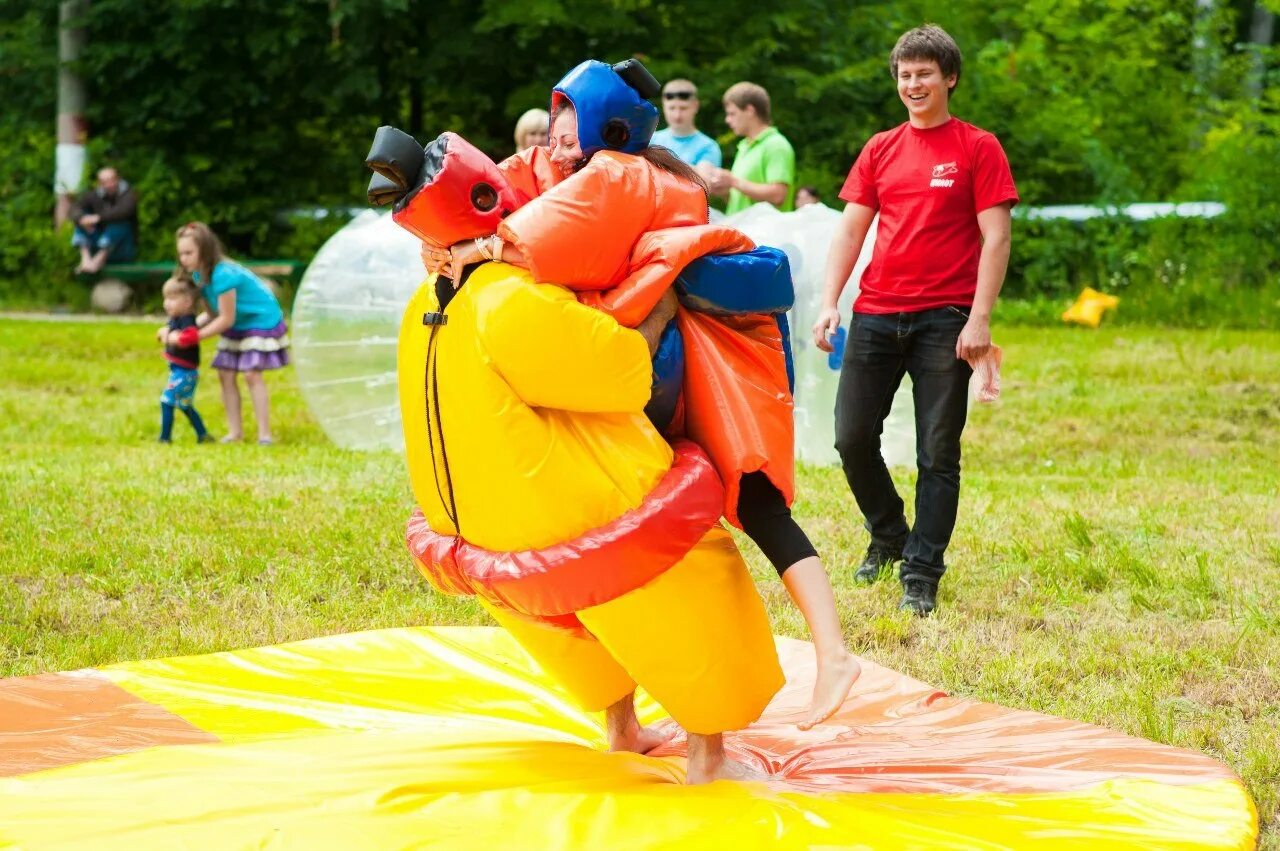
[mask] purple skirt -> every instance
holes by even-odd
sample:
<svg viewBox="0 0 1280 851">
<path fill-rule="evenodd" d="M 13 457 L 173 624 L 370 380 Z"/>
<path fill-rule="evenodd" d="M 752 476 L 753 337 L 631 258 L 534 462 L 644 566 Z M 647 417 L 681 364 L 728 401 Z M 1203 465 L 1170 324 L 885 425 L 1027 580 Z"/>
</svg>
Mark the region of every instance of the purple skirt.
<svg viewBox="0 0 1280 851">
<path fill-rule="evenodd" d="M 213 368 L 240 372 L 263 371 L 281 368 L 289 363 L 288 350 L 289 343 L 284 320 L 271 329 L 228 330 L 219 337 L 217 352 L 211 364 Z"/>
</svg>

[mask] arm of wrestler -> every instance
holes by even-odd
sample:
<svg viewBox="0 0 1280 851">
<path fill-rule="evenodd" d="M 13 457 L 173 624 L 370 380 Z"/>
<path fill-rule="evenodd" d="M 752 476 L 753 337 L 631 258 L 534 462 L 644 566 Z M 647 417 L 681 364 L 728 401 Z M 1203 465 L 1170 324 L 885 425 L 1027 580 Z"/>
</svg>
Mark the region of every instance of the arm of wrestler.
<svg viewBox="0 0 1280 851">
<path fill-rule="evenodd" d="M 648 402 L 651 390 L 652 369 L 649 345 L 641 333 L 621 326 L 607 314 L 579 304 L 570 292 L 558 287 L 524 285 L 505 295 L 502 303 L 485 312 L 480 325 L 481 340 L 494 367 L 527 405 L 580 412 L 640 412 Z"/>
</svg>

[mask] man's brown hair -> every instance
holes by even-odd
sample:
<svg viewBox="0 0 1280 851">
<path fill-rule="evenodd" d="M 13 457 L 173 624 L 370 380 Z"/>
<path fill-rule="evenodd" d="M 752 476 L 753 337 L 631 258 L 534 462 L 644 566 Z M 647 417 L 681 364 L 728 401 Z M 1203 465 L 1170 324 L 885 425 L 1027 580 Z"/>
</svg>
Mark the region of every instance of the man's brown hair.
<svg viewBox="0 0 1280 851">
<path fill-rule="evenodd" d="M 748 106 L 754 107 L 758 118 L 766 124 L 771 123 L 771 108 L 769 94 L 764 88 L 754 83 L 743 81 L 733 85 L 723 94 L 722 103 L 731 103 L 739 109 L 744 109 Z"/>
<path fill-rule="evenodd" d="M 933 24 L 926 24 L 902 34 L 891 53 L 890 60 L 891 74 L 896 81 L 899 61 L 933 61 L 937 63 L 944 77 L 955 75 L 957 83 L 949 88 L 948 96 L 958 85 L 961 72 L 962 58 L 960 50 L 954 39 L 942 28 Z"/>
</svg>

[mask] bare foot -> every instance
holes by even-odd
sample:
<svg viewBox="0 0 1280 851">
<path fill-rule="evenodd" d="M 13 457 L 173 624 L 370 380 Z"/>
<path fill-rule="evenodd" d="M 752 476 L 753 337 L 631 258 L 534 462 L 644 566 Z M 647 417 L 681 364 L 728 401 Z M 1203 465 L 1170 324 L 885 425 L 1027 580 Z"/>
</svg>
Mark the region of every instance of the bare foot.
<svg viewBox="0 0 1280 851">
<path fill-rule="evenodd" d="M 637 724 L 609 737 L 609 751 L 614 752 L 626 751 L 641 754 L 645 754 L 665 743 L 673 737 L 674 731 L 668 732 L 652 727 L 642 727 Z"/>
<path fill-rule="evenodd" d="M 606 734 L 610 751 L 624 751 L 645 754 L 667 741 L 674 733 L 665 733 L 656 729 L 642 726 L 635 713 L 634 694 L 628 694 L 605 709 Z"/>
<path fill-rule="evenodd" d="M 723 734 L 690 734 L 688 738 L 688 754 L 686 778 L 687 785 L 696 785 L 708 783 L 718 780 L 727 780 L 743 782 L 764 781 L 769 779 L 769 775 L 727 757 L 723 747 Z"/>
<path fill-rule="evenodd" d="M 762 782 L 770 779 L 770 775 L 724 756 L 717 763 L 707 764 L 700 761 L 689 760 L 687 772 L 687 785 L 699 785 L 720 780 L 727 780 L 741 782 Z"/>
<path fill-rule="evenodd" d="M 861 672 L 861 666 L 854 657 L 843 649 L 839 656 L 818 660 L 816 680 L 808 716 L 796 726 L 801 730 L 808 730 L 827 719 L 839 709 Z"/>
</svg>

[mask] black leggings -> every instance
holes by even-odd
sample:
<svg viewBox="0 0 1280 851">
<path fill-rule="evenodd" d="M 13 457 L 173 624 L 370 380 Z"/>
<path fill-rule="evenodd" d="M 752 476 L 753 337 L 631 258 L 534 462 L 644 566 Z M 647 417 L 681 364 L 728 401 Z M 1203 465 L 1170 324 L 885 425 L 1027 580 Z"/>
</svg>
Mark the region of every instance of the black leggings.
<svg viewBox="0 0 1280 851">
<path fill-rule="evenodd" d="M 758 471 L 741 476 L 737 511 L 743 530 L 759 547 L 780 576 L 792 565 L 817 553 L 807 536 L 794 520 L 782 494 L 763 472 Z"/>
</svg>

